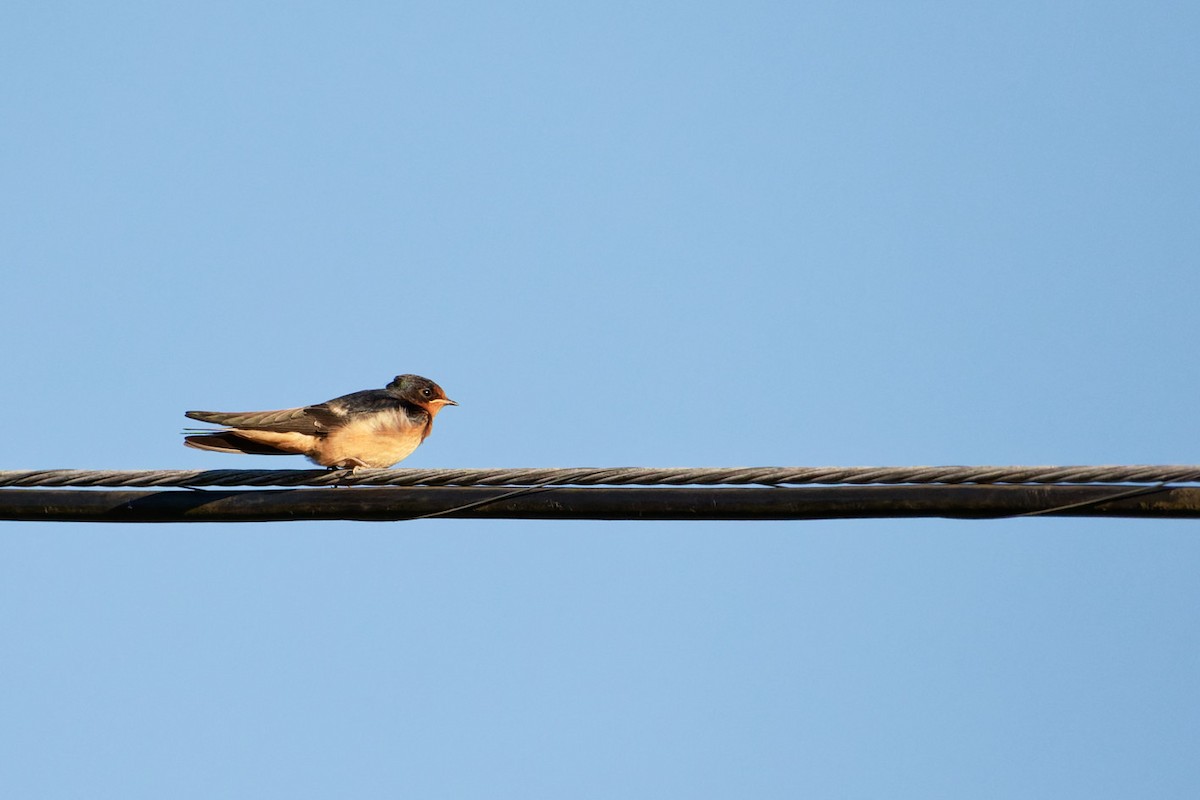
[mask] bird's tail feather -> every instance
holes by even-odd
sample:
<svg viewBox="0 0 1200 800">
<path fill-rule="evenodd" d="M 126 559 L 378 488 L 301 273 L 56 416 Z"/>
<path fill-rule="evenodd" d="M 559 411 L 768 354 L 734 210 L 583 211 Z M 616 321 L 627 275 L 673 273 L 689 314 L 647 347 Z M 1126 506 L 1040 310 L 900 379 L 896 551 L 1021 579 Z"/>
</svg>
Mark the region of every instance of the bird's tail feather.
<svg viewBox="0 0 1200 800">
<path fill-rule="evenodd" d="M 284 450 L 262 442 L 255 441 L 242 437 L 231 431 L 186 435 L 184 444 L 192 448 L 219 452 L 261 455 L 296 455 L 296 450 Z"/>
</svg>

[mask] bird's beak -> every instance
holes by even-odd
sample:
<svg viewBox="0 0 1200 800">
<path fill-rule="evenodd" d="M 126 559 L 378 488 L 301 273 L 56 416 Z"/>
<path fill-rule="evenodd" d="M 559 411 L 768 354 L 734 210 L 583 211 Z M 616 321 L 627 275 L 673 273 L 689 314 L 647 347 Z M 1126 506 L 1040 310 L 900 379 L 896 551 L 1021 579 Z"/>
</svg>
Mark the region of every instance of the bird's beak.
<svg viewBox="0 0 1200 800">
<path fill-rule="evenodd" d="M 458 406 L 459 404 L 455 401 L 452 400 L 446 397 L 443 401 L 445 405 L 449 405 Z"/>
</svg>

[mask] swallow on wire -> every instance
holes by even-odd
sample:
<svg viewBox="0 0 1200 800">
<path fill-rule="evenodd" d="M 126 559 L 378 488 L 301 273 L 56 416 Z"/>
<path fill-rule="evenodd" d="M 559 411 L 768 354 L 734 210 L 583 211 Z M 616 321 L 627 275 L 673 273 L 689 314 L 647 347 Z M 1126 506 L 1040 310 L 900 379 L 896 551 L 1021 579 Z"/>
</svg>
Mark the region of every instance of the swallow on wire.
<svg viewBox="0 0 1200 800">
<path fill-rule="evenodd" d="M 430 434 L 434 418 L 446 405 L 456 405 L 434 381 L 415 375 L 399 375 L 384 388 L 354 392 L 320 404 L 272 411 L 244 412 L 186 411 L 187 418 L 224 426 L 220 430 L 186 431 L 185 446 L 209 451 L 263 455 L 304 455 L 316 464 L 333 469 L 388 468 L 410 455 Z"/>
</svg>

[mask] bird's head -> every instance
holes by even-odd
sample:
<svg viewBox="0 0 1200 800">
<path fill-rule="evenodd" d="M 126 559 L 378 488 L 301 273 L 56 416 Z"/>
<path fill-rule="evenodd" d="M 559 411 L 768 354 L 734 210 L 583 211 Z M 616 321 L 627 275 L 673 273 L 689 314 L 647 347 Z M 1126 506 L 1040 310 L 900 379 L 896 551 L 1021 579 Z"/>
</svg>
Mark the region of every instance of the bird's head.
<svg viewBox="0 0 1200 800">
<path fill-rule="evenodd" d="M 442 408 L 448 405 L 459 405 L 454 401 L 448 398 L 442 388 L 434 382 L 426 378 L 410 374 L 396 376 L 386 387 L 387 391 L 402 400 L 425 409 L 431 416 L 435 416 Z"/>
</svg>

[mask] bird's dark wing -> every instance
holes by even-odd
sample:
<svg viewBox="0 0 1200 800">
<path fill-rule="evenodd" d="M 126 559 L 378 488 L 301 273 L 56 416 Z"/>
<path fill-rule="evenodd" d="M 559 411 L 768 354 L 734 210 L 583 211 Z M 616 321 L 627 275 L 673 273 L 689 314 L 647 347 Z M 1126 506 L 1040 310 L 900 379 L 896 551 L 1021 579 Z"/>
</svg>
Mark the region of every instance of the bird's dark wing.
<svg viewBox="0 0 1200 800">
<path fill-rule="evenodd" d="M 245 412 L 227 412 L 187 411 L 186 416 L 192 419 L 238 429 L 284 432 L 296 432 L 314 435 L 320 435 L 346 424 L 358 415 L 394 409 L 405 406 L 397 398 L 383 390 L 365 390 L 345 395 L 317 405 L 269 411 Z"/>
<path fill-rule="evenodd" d="M 186 412 L 186 416 L 192 419 L 233 428 L 282 432 L 294 432 L 316 435 L 337 426 L 338 415 L 322 405 L 269 411 L 245 412 L 225 412 L 191 411 Z"/>
</svg>

